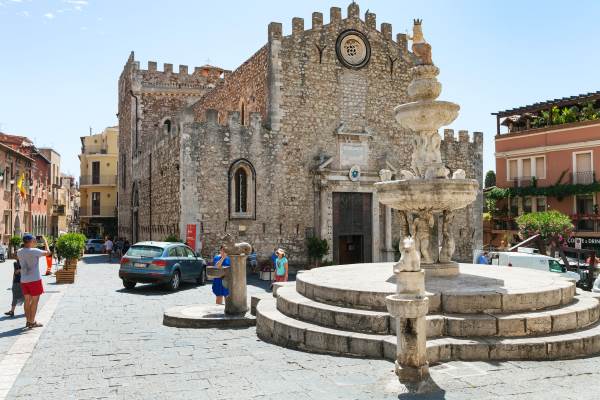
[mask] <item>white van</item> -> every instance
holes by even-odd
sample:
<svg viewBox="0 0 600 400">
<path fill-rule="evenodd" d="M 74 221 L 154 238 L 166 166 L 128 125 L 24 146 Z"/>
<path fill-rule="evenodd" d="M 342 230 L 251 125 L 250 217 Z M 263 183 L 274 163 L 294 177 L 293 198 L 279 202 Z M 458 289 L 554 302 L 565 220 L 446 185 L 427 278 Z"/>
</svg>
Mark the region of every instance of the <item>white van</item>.
<svg viewBox="0 0 600 400">
<path fill-rule="evenodd" d="M 571 271 L 566 271 L 557 259 L 545 255 L 537 254 L 530 254 L 522 252 L 490 252 L 489 255 L 492 265 L 507 266 L 526 268 L 534 269 L 546 272 L 553 272 L 558 273 L 567 278 L 572 279 L 579 280 L 579 274 Z"/>
</svg>

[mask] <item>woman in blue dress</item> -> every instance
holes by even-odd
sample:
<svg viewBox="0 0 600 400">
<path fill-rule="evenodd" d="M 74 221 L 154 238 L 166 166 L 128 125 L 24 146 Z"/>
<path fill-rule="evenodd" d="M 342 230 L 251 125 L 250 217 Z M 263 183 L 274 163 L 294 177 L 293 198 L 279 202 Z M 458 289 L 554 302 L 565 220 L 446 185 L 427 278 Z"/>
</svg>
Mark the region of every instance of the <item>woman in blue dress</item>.
<svg viewBox="0 0 600 400">
<path fill-rule="evenodd" d="M 224 301 L 224 297 L 228 296 L 229 292 L 228 288 L 223 285 L 223 278 L 214 278 L 212 285 L 212 290 L 216 297 L 216 304 L 222 305 Z M 224 246 L 221 246 L 220 250 L 220 254 L 215 256 L 213 259 L 213 263 L 216 268 L 229 268 L 231 264 L 229 258 L 225 252 Z"/>
</svg>

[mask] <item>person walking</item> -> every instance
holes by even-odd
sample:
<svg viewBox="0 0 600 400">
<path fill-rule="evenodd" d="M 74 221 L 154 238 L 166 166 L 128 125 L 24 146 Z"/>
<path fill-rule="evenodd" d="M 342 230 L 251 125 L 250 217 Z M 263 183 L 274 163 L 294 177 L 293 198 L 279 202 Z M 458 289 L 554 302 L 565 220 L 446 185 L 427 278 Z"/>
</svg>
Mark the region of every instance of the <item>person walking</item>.
<svg viewBox="0 0 600 400">
<path fill-rule="evenodd" d="M 106 241 L 105 239 L 105 251 L 108 256 L 109 260 L 109 262 L 112 261 L 113 243 L 113 242 L 110 237 L 107 237 Z"/>
<path fill-rule="evenodd" d="M 129 249 L 130 248 L 130 244 L 128 240 L 125 240 L 123 246 L 122 254 L 125 255 Z"/>
<path fill-rule="evenodd" d="M 3 313 L 8 316 L 14 317 L 14 314 L 16 306 L 23 304 L 24 300 L 23 293 L 21 287 L 21 267 L 18 260 L 14 262 L 14 267 L 12 289 L 12 302 L 10 311 Z"/>
<path fill-rule="evenodd" d="M 288 282 L 288 260 L 285 256 L 284 250 L 280 248 L 276 252 L 277 257 L 276 262 L 275 274 L 275 278 L 274 282 Z"/>
<path fill-rule="evenodd" d="M 18 260 L 21 267 L 21 287 L 24 297 L 24 307 L 26 319 L 26 328 L 30 329 L 43 326 L 35 320 L 40 295 L 44 292 L 39 265 L 40 258 L 50 254 L 48 243 L 45 237 L 43 237 L 45 250 L 36 248 L 37 243 L 35 237 L 30 234 L 23 235 L 23 247 L 17 251 Z"/>
<path fill-rule="evenodd" d="M 228 296 L 229 292 L 228 288 L 224 286 L 223 282 L 223 278 L 213 278 L 212 290 L 216 297 L 216 304 L 220 305 L 224 304 L 224 297 Z M 220 253 L 213 258 L 213 263 L 215 267 L 220 269 L 227 268 L 231 267 L 230 259 L 226 254 L 224 246 L 220 246 Z"/>
</svg>

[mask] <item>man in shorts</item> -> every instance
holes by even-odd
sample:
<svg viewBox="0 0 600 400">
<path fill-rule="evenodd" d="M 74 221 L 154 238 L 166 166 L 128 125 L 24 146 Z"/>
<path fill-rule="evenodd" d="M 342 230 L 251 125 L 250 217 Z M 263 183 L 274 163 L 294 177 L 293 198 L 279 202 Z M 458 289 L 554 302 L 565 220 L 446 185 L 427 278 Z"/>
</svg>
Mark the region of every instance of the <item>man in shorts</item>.
<svg viewBox="0 0 600 400">
<path fill-rule="evenodd" d="M 49 247 L 46 238 L 43 238 L 45 250 L 37 249 L 37 245 L 36 238 L 30 234 L 23 235 L 23 247 L 17 251 L 17 255 L 21 268 L 21 287 L 24 298 L 24 308 L 26 319 L 26 328 L 30 329 L 43 326 L 35 320 L 40 295 L 44 292 L 43 288 L 41 275 L 39 267 L 39 259 L 50 254 Z"/>
</svg>

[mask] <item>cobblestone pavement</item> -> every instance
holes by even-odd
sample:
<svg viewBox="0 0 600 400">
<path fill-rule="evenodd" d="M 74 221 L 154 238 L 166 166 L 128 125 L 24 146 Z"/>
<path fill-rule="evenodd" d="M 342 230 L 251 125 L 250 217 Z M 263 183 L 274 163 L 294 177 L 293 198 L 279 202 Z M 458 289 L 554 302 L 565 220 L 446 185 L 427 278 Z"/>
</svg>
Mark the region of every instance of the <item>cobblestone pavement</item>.
<svg viewBox="0 0 600 400">
<path fill-rule="evenodd" d="M 163 327 L 162 312 L 172 306 L 214 301 L 208 286 L 187 285 L 178 293 L 169 293 L 152 286 L 141 286 L 132 291 L 123 290 L 117 275 L 118 264 L 103 264 L 104 256 L 87 256 L 79 269 L 76 283 L 68 288 L 51 321 L 46 327 L 35 349 L 9 394 L 10 399 L 318 399 L 551 399 L 598 399 L 600 386 L 600 358 L 551 362 L 508 362 L 502 363 L 454 362 L 432 367 L 432 376 L 443 391 L 429 396 L 399 395 L 392 362 L 339 357 L 311 354 L 282 348 L 257 340 L 254 328 L 234 330 L 191 330 Z M 264 291 L 260 286 L 250 286 L 250 293 Z"/>
</svg>

